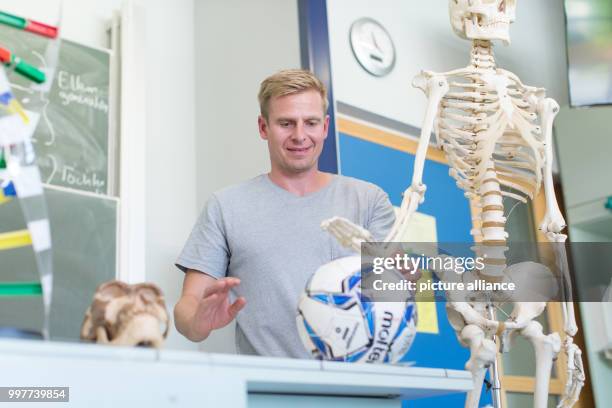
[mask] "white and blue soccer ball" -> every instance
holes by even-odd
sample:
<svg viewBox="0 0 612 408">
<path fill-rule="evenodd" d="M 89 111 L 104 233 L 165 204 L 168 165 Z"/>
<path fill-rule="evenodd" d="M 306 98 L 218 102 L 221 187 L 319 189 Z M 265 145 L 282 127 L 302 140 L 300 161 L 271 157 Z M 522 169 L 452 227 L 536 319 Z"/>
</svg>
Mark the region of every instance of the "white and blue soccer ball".
<svg viewBox="0 0 612 408">
<path fill-rule="evenodd" d="M 311 278 L 299 301 L 296 321 L 301 340 L 314 357 L 319 359 L 348 362 L 393 363 L 399 362 L 406 355 L 415 337 L 417 320 L 416 304 L 410 299 L 394 302 L 374 302 L 361 293 L 361 256 L 351 256 L 337 259 L 320 267 Z"/>
</svg>

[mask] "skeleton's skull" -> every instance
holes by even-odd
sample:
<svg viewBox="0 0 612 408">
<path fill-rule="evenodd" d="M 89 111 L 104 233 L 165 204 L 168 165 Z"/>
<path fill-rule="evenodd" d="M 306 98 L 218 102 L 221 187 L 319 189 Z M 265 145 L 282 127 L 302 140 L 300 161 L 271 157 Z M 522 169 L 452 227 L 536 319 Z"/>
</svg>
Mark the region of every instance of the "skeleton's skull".
<svg viewBox="0 0 612 408">
<path fill-rule="evenodd" d="M 456 34 L 464 39 L 501 40 L 506 44 L 510 43 L 509 25 L 515 20 L 516 14 L 516 0 L 449 0 L 449 8 L 451 24 Z"/>
<path fill-rule="evenodd" d="M 119 345 L 161 347 L 167 335 L 169 326 L 169 320 L 162 292 L 157 286 L 149 283 L 143 283 L 131 285 L 118 281 L 110 281 L 99 286 L 95 292 L 93 301 L 86 313 L 81 330 L 81 338 L 86 340 Z"/>
</svg>

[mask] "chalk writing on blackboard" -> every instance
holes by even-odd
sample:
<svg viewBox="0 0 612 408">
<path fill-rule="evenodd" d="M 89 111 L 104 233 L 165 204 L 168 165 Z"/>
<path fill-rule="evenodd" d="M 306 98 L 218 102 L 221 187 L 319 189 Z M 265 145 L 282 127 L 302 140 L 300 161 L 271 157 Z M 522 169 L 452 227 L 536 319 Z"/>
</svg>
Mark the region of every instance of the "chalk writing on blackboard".
<svg viewBox="0 0 612 408">
<path fill-rule="evenodd" d="M 14 54 L 54 76 L 52 87 L 47 94 L 15 74 L 9 77 L 14 93 L 28 111 L 40 114 L 40 119 L 32 140 L 35 148 L 42 179 L 45 183 L 102 194 L 108 194 L 109 164 L 109 117 L 110 55 L 108 51 L 96 49 L 65 40 L 61 41 L 57 66 L 54 72 L 48 69 L 45 53 L 50 40 L 8 27 L 0 26 L 0 42 L 11 49 Z"/>
<path fill-rule="evenodd" d="M 59 70 L 57 77 L 58 85 L 60 89 L 58 93 L 61 100 L 62 105 L 66 106 L 74 103 L 84 105 L 101 111 L 107 114 L 109 110 L 108 101 L 108 92 L 103 93 L 97 86 L 90 86 L 84 83 L 80 75 L 76 75 L 64 70 Z"/>
</svg>

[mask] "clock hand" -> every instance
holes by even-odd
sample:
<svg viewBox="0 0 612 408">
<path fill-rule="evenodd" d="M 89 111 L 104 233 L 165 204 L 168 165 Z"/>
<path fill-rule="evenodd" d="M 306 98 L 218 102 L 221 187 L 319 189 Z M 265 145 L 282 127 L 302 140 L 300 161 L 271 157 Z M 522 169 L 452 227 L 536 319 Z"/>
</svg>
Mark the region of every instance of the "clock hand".
<svg viewBox="0 0 612 408">
<path fill-rule="evenodd" d="M 378 44 L 376 40 L 376 37 L 373 31 L 371 31 L 370 34 L 371 34 L 372 42 L 374 46 L 378 51 L 382 53 L 382 50 Z"/>
<path fill-rule="evenodd" d="M 376 38 L 374 32 L 370 32 L 371 42 L 372 43 L 367 43 L 371 51 L 369 54 L 370 58 L 377 61 L 382 63 L 383 59 L 382 55 L 383 53 L 376 40 Z"/>
</svg>

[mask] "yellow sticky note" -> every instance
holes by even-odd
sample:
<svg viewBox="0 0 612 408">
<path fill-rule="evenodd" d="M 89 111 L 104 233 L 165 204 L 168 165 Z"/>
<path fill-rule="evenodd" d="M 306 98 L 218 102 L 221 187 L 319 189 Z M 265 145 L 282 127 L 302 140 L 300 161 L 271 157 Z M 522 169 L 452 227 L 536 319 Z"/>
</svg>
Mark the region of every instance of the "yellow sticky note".
<svg viewBox="0 0 612 408">
<path fill-rule="evenodd" d="M 416 296 L 418 319 L 417 328 L 417 332 L 425 333 L 438 334 L 439 332 L 438 318 L 437 314 L 436 303 L 434 300 L 434 295 L 433 291 L 427 291 L 425 292 L 418 292 Z M 420 282 L 425 282 L 432 279 L 431 271 L 423 271 L 422 275 L 417 284 Z"/>
<path fill-rule="evenodd" d="M 439 334 L 439 329 L 437 316 L 436 303 L 434 302 L 417 302 L 417 311 L 418 315 L 417 332 L 424 333 Z"/>
<path fill-rule="evenodd" d="M 428 243 L 426 247 L 430 253 L 425 254 L 434 257 L 437 253 L 437 245 L 431 245 L 437 242 L 436 220 L 433 216 L 415 212 L 408 222 L 408 226 L 400 238 L 402 242 L 416 243 L 421 242 Z M 418 315 L 417 332 L 424 333 L 439 334 L 439 329 L 437 311 L 433 290 L 426 292 L 418 292 L 416 299 L 417 311 Z M 431 280 L 433 275 L 428 271 L 422 271 L 422 276 L 419 280 L 419 282 Z M 398 214 L 399 208 L 395 207 L 396 215 Z"/>
</svg>

